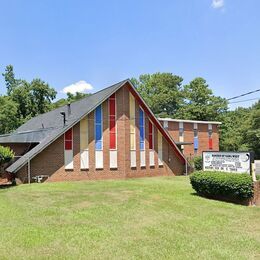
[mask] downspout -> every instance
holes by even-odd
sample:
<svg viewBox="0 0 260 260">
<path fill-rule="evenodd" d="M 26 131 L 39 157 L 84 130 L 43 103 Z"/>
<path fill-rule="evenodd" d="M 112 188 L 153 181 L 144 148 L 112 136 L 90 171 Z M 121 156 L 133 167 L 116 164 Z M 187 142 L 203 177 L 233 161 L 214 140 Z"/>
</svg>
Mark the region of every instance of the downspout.
<svg viewBox="0 0 260 260">
<path fill-rule="evenodd" d="M 28 177 L 28 184 L 32 183 L 31 182 L 30 180 L 31 178 L 31 174 L 30 163 L 30 159 L 28 156 L 28 173 L 27 171 Z"/>
</svg>

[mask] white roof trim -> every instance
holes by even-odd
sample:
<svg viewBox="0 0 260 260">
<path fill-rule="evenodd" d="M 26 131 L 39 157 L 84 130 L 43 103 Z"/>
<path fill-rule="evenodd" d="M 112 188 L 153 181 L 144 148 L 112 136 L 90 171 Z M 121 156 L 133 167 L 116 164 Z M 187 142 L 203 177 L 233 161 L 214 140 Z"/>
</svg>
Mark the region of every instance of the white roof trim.
<svg viewBox="0 0 260 260">
<path fill-rule="evenodd" d="M 159 121 L 167 121 L 178 122 L 191 123 L 206 124 L 212 124 L 221 125 L 222 123 L 223 122 L 213 121 L 205 121 L 189 120 L 180 119 L 164 118 L 158 118 Z"/>
</svg>

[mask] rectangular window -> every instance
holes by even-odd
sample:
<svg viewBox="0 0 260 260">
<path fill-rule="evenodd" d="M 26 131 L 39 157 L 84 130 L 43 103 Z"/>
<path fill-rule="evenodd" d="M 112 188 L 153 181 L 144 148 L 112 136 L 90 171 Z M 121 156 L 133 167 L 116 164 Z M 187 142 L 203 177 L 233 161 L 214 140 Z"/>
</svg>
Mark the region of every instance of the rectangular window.
<svg viewBox="0 0 260 260">
<path fill-rule="evenodd" d="M 139 109 L 139 120 L 140 136 L 140 150 L 145 150 L 145 119 L 144 112 L 140 107 Z"/>
<path fill-rule="evenodd" d="M 145 167 L 146 163 L 145 162 L 145 115 L 143 110 L 139 106 L 139 122 L 140 138 L 140 165 L 141 167 Z"/>
<path fill-rule="evenodd" d="M 96 108 L 95 113 L 95 149 L 98 150 L 102 150 L 103 146 L 102 141 L 102 132 L 103 134 L 102 127 L 102 106 L 100 105 Z"/>
<path fill-rule="evenodd" d="M 149 151 L 150 149 L 149 154 L 150 166 L 154 166 L 155 165 L 154 156 L 154 128 L 152 123 L 149 119 L 148 127 L 149 135 Z"/>
<path fill-rule="evenodd" d="M 162 135 L 160 131 L 158 129 L 158 162 L 159 166 L 162 166 L 163 164 L 163 148 L 162 139 Z"/>
<path fill-rule="evenodd" d="M 108 101 L 109 107 L 109 134 L 110 140 L 109 145 L 110 153 L 109 151 L 110 168 L 114 169 L 117 168 L 117 134 L 116 115 L 116 95 L 115 93 L 110 96 Z"/>
<path fill-rule="evenodd" d="M 197 152 L 198 148 L 198 129 L 196 128 L 194 128 L 194 148 L 195 154 Z"/>
<path fill-rule="evenodd" d="M 99 105 L 95 110 L 95 161 L 96 169 L 103 169 L 103 128 L 102 130 L 103 126 L 102 109 L 102 105 Z"/>
<path fill-rule="evenodd" d="M 154 149 L 154 138 L 153 140 L 154 136 L 153 131 L 154 133 L 153 129 L 153 125 L 149 119 L 149 149 Z"/>
<path fill-rule="evenodd" d="M 208 145 L 210 150 L 214 149 L 213 148 L 212 132 L 212 124 L 208 124 L 208 132 L 209 140 Z"/>
<path fill-rule="evenodd" d="M 89 142 L 88 135 L 88 118 L 87 116 L 81 120 L 80 123 L 80 159 L 81 169 L 88 169 L 89 167 L 89 159 L 88 142 Z"/>
<path fill-rule="evenodd" d="M 184 142 L 184 126 L 183 122 L 179 122 L 179 142 Z M 184 150 L 184 145 L 181 145 L 181 149 Z"/>
<path fill-rule="evenodd" d="M 115 94 L 114 94 L 110 96 L 109 101 L 109 122 L 110 140 L 110 149 L 116 149 L 117 145 L 117 137 L 116 120 L 116 98 Z"/>
<path fill-rule="evenodd" d="M 67 130 L 64 135 L 64 157 L 65 169 L 69 170 L 73 170 L 73 132 L 72 128 L 68 130 Z"/>
<path fill-rule="evenodd" d="M 135 127 L 136 129 L 135 118 L 135 100 L 134 96 L 130 93 L 129 94 L 129 110 L 130 128 L 130 158 L 131 164 L 130 162 L 131 167 L 136 167 L 136 132 Z"/>
</svg>

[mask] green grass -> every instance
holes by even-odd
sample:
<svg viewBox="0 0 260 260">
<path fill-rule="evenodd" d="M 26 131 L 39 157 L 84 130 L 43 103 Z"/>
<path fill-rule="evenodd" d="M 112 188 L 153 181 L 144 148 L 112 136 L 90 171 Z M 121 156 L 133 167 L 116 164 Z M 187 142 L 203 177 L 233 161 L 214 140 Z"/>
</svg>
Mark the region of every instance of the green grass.
<svg viewBox="0 0 260 260">
<path fill-rule="evenodd" d="M 186 177 L 161 177 L 140 179 L 104 181 L 52 183 L 25 185 L 0 190 L 0 259 L 44 259 L 48 258 L 57 259 L 199 259 L 260 259 L 260 208 L 242 206 L 203 198 L 195 195 Z"/>
</svg>

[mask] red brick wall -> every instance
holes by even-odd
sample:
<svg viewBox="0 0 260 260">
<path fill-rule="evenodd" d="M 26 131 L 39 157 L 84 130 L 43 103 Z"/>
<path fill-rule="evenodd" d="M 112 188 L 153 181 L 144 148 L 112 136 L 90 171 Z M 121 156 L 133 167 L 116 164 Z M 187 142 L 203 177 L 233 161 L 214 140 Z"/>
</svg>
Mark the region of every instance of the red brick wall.
<svg viewBox="0 0 260 260">
<path fill-rule="evenodd" d="M 189 145 L 184 145 L 184 149 L 183 152 L 186 157 L 193 157 L 195 154 L 193 142 L 194 142 L 194 127 L 193 123 L 187 123 L 183 122 L 184 130 L 184 142 L 189 142 L 193 144 Z M 198 132 L 199 148 L 197 152 L 197 155 L 201 155 L 203 151 L 205 151 L 209 150 L 209 141 L 208 128 L 208 124 L 199 124 L 198 122 Z M 169 121 L 168 124 L 168 130 L 171 135 L 176 142 L 179 142 L 179 122 Z M 215 151 L 219 151 L 219 133 L 218 126 L 214 124 L 212 126 L 212 130 L 213 150 Z M 163 121 L 161 121 L 161 122 L 163 126 Z"/>
<path fill-rule="evenodd" d="M 109 166 L 109 138 L 108 115 L 108 101 L 102 103 L 103 111 L 103 150 L 104 166 L 102 170 L 95 169 L 95 151 L 94 128 L 94 111 L 88 115 L 89 121 L 89 170 L 80 170 L 80 123 L 76 124 L 73 128 L 74 169 L 70 171 L 64 169 L 64 140 L 63 136 L 60 137 L 35 157 L 31 161 L 31 177 L 39 175 L 50 175 L 49 181 L 60 181 L 92 179 L 127 178 L 147 176 L 168 175 L 178 175 L 183 173 L 185 167 L 177 158 L 175 153 L 170 145 L 163 138 L 163 152 L 164 166 L 158 167 L 158 158 L 157 151 L 158 147 L 157 140 L 157 129 L 155 129 L 155 166 L 151 167 L 149 165 L 148 123 L 148 119 L 146 116 L 146 133 L 145 137 L 146 157 L 146 167 L 140 167 L 139 132 L 139 114 L 138 105 L 136 102 L 136 150 L 137 166 L 134 170 L 130 166 L 130 133 L 129 110 L 129 92 L 126 86 L 116 92 L 117 112 L 117 140 L 118 162 L 118 168 L 112 170 Z M 18 170 L 17 176 L 24 182 L 27 182 L 27 165 Z"/>
</svg>

